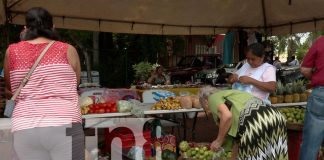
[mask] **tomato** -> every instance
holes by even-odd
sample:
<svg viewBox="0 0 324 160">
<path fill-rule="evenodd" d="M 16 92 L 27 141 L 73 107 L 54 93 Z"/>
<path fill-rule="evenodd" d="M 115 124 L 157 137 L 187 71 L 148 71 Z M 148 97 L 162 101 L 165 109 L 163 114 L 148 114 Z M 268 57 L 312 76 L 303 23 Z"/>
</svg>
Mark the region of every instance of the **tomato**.
<svg viewBox="0 0 324 160">
<path fill-rule="evenodd" d="M 116 102 L 112 100 L 108 101 L 107 100 L 106 104 L 111 107 L 116 105 Z"/>
<path fill-rule="evenodd" d="M 105 104 L 103 103 L 99 103 L 98 105 L 100 109 L 101 109 L 105 108 Z"/>
<path fill-rule="evenodd" d="M 105 113 L 110 113 L 112 111 L 108 108 L 106 108 L 105 111 Z"/>
<path fill-rule="evenodd" d="M 111 110 L 111 112 L 117 112 L 117 108 L 115 107 L 114 106 Z"/>
<path fill-rule="evenodd" d="M 111 103 L 106 103 L 107 108 L 112 108 L 112 107 Z"/>
<path fill-rule="evenodd" d="M 99 104 L 94 104 L 93 107 L 93 109 L 97 110 L 101 108 L 100 107 Z"/>
<path fill-rule="evenodd" d="M 99 108 L 98 113 L 105 113 L 105 109 L 100 109 Z"/>
</svg>

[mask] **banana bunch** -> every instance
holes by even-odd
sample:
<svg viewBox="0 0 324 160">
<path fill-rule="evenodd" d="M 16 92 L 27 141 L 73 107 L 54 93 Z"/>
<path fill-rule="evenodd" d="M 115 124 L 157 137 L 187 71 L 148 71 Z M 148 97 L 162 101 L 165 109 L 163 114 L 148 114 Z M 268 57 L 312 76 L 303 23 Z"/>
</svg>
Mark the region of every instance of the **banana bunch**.
<svg viewBox="0 0 324 160">
<path fill-rule="evenodd" d="M 173 97 L 169 97 L 166 99 L 160 99 L 160 101 L 159 101 L 153 105 L 152 110 L 176 110 L 181 109 L 180 101 L 177 99 Z"/>
<path fill-rule="evenodd" d="M 88 106 L 85 106 L 81 107 L 81 114 L 84 115 L 88 114 L 90 110 L 90 107 Z"/>
</svg>

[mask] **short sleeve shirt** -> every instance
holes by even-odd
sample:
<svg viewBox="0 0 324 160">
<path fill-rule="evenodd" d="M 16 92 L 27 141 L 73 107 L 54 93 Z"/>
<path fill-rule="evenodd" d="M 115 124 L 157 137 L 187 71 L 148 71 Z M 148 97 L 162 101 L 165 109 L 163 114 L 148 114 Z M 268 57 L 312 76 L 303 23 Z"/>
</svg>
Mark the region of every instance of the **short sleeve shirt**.
<svg viewBox="0 0 324 160">
<path fill-rule="evenodd" d="M 267 63 L 265 63 L 260 66 L 256 68 L 252 68 L 248 63 L 244 64 L 236 73 L 239 76 L 248 76 L 253 77 L 251 76 L 260 70 L 264 70 L 264 71 L 259 79 L 257 79 L 258 81 L 265 82 L 275 82 L 276 80 L 276 68 L 273 66 Z M 257 88 L 258 87 L 253 87 L 252 92 L 253 95 L 263 100 L 266 100 L 268 97 L 269 93 Z"/>
<path fill-rule="evenodd" d="M 218 119 L 218 108 L 220 104 L 225 104 L 226 99 L 232 103 L 232 106 L 230 110 L 232 114 L 232 124 L 228 133 L 231 136 L 236 137 L 237 131 L 238 131 L 239 121 L 240 112 L 245 108 L 245 105 L 247 101 L 254 97 L 254 96 L 248 93 L 237 90 L 223 90 L 213 94 L 208 97 L 208 104 L 213 116 L 215 121 Z"/>
<path fill-rule="evenodd" d="M 314 68 L 315 70 L 312 75 L 311 79 L 311 83 L 313 87 L 320 86 L 324 86 L 324 62 L 324 37 L 319 37 L 311 47 L 308 52 L 305 56 L 304 58 L 301 66 L 307 68 Z"/>
</svg>

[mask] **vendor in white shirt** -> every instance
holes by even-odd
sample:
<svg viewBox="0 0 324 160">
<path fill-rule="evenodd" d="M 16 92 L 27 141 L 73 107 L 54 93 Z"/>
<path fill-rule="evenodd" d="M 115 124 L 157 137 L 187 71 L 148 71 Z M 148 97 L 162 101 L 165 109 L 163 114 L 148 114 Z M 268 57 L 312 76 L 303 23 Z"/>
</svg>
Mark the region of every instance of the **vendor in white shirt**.
<svg viewBox="0 0 324 160">
<path fill-rule="evenodd" d="M 263 45 L 259 43 L 254 43 L 249 46 L 246 55 L 247 63 L 245 64 L 228 79 L 229 83 L 233 84 L 232 88 L 235 89 L 246 91 L 270 104 L 268 98 L 270 93 L 275 92 L 276 88 L 276 68 L 272 65 L 264 62 L 265 54 Z"/>
<path fill-rule="evenodd" d="M 294 55 L 292 56 L 291 57 L 291 61 L 287 64 L 290 66 L 298 66 L 299 64 L 299 62 Z"/>
</svg>

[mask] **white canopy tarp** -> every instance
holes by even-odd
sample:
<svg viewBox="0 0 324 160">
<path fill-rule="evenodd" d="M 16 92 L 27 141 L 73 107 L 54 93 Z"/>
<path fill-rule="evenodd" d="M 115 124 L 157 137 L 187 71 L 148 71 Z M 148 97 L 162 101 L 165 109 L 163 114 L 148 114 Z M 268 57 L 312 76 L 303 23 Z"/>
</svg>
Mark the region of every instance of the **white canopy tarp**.
<svg viewBox="0 0 324 160">
<path fill-rule="evenodd" d="M 264 30 L 265 27 L 271 35 L 285 34 L 318 30 L 324 29 L 324 0 L 0 0 L 5 3 L 6 13 L 13 24 L 24 24 L 24 15 L 29 8 L 39 6 L 46 8 L 53 14 L 56 27 L 61 28 L 122 33 L 153 34 L 180 35 L 210 35 L 220 33 L 225 33 L 231 28 L 238 28 L 254 30 Z M 4 21 L 4 10 L 0 1 L 0 23 Z"/>
</svg>

